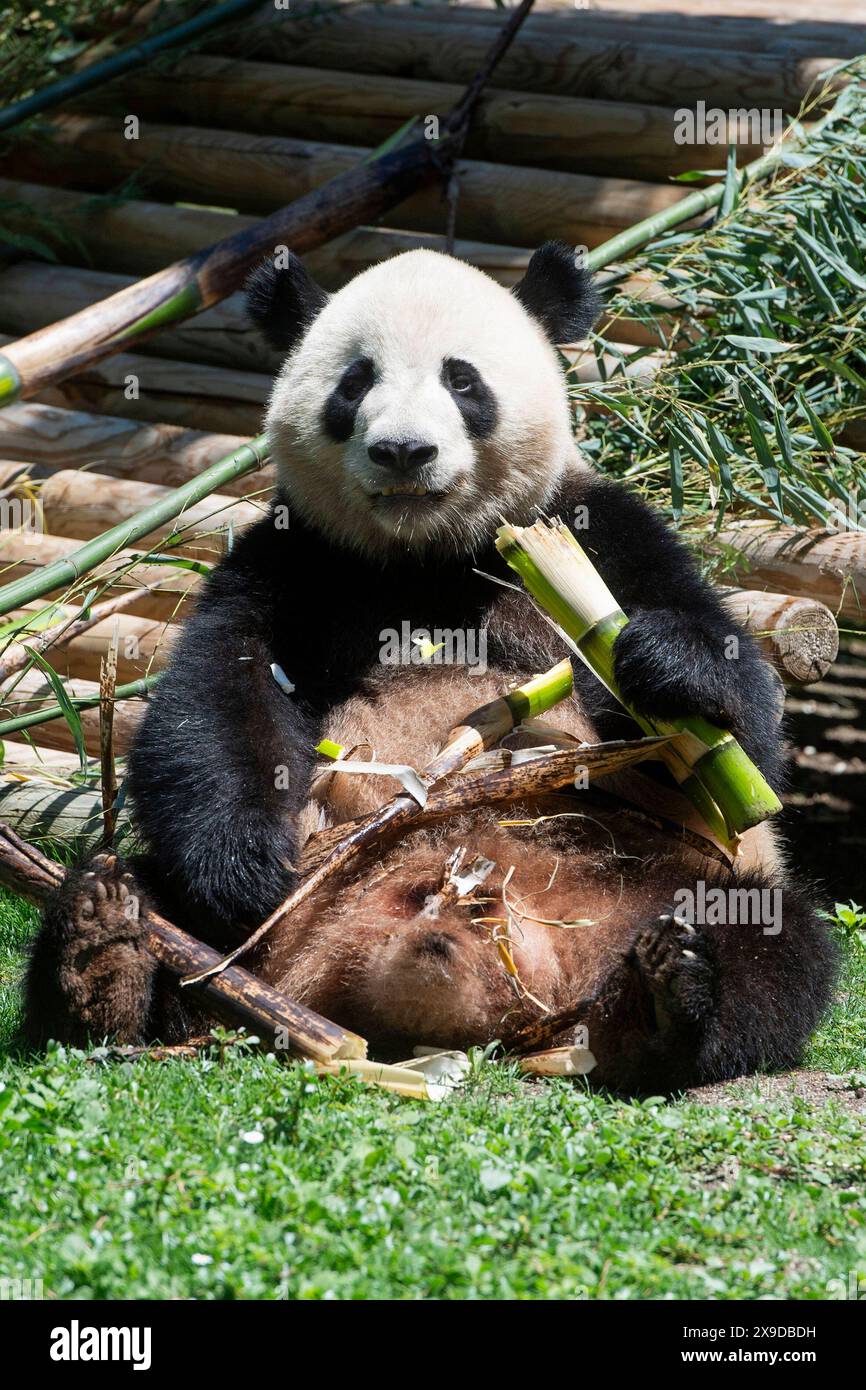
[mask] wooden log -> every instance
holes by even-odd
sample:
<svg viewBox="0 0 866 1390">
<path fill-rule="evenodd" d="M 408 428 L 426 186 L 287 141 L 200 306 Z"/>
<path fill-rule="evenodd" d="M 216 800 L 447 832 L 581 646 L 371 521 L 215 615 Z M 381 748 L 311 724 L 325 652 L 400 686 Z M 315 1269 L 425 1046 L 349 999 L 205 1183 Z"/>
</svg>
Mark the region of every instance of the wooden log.
<svg viewBox="0 0 866 1390">
<path fill-rule="evenodd" d="M 144 424 L 124 418 L 62 409 L 33 402 L 19 402 L 0 413 L 0 458 L 29 465 L 31 477 L 44 476 L 60 467 L 89 467 L 105 475 L 179 487 L 248 441 L 244 437 L 198 431 L 171 425 Z M 228 496 L 242 495 L 250 490 L 250 480 L 244 477 L 226 484 L 220 489 Z M 265 485 L 273 474 L 265 467 L 258 473 L 256 486 Z"/>
<path fill-rule="evenodd" d="M 0 819 L 18 835 L 30 840 L 80 846 L 82 851 L 96 848 L 103 834 L 101 799 L 99 793 L 88 788 L 65 787 L 36 776 L 28 780 L 16 780 L 0 775 Z M 54 765 L 59 777 L 80 770 L 79 759 L 66 752 L 43 746 L 40 751 L 48 773 Z M 0 833 L 0 883 L 25 896 L 30 896 L 25 889 L 4 877 L 3 842 Z M 16 758 L 30 752 L 25 744 L 15 744 L 7 739 L 4 744 L 6 750 Z M 55 765 L 46 760 L 53 757 L 63 760 Z M 128 823 L 128 814 L 122 813 L 122 823 Z"/>
<path fill-rule="evenodd" d="M 184 57 L 167 72 L 146 71 L 88 94 L 74 109 L 89 112 L 135 114 L 141 119 L 185 123 L 308 140 L 376 146 L 412 117 L 442 116 L 458 99 L 461 87 L 451 82 L 436 82 L 198 55 Z M 667 106 L 576 98 L 493 89 L 482 96 L 464 150 L 466 157 L 541 168 L 659 180 L 700 165 L 694 147 L 676 143 L 674 112 Z M 755 157 L 763 146 L 752 143 L 745 122 L 739 122 L 738 157 L 742 164 Z M 406 17 L 421 13 L 406 9 Z"/>
<path fill-rule="evenodd" d="M 89 588 L 105 586 L 109 594 L 140 587 L 145 590 L 129 611 L 144 617 L 175 621 L 183 614 L 201 584 L 201 576 L 195 571 L 147 561 L 141 551 L 119 550 L 112 558 L 93 570 L 79 586 L 81 598 Z M 31 531 L 12 531 L 0 529 L 0 578 L 6 583 L 40 573 L 46 566 L 73 555 L 80 547 L 80 541 Z M 68 581 L 47 593 L 46 598 L 64 595 Z M 160 587 L 148 592 L 146 586 L 159 583 Z"/>
<path fill-rule="evenodd" d="M 8 685 L 0 691 L 0 721 L 14 718 L 56 705 L 57 697 L 49 681 L 41 671 L 34 669 L 14 679 L 14 688 Z M 95 707 L 79 709 L 85 747 L 89 756 L 98 758 L 100 749 L 99 714 L 99 687 L 97 682 L 73 680 L 66 684 L 69 696 L 94 700 Z M 145 711 L 146 701 L 140 697 L 116 701 L 114 721 L 114 738 L 116 750 L 122 755 L 128 751 Z M 65 719 L 61 716 L 34 726 L 42 746 L 64 750 L 75 749 L 75 739 Z"/>
<path fill-rule="evenodd" d="M 243 969 L 236 967 L 224 971 L 193 992 L 204 1008 L 236 1026 L 243 1025 L 266 1045 L 310 1057 L 319 1063 L 366 1057 L 365 1041 L 298 1004 Z M 62 883 L 65 871 L 5 825 L 0 827 L 0 881 L 6 888 L 39 904 Z M 147 949 L 166 968 L 178 977 L 201 973 L 220 961 L 217 952 L 194 939 L 152 910 L 142 917 Z"/>
<path fill-rule="evenodd" d="M 300 254 L 402 202 L 411 191 L 441 179 L 448 160 L 457 158 L 480 93 L 511 43 L 533 0 L 523 0 L 489 48 L 461 99 L 443 125 L 437 144 L 422 138 L 398 145 L 350 170 L 309 195 L 283 207 L 247 232 L 240 231 L 87 310 L 18 341 L 0 355 L 0 405 L 6 406 L 19 397 L 26 398 L 124 346 L 134 346 L 135 340 L 168 324 L 185 319 L 238 289 L 254 265 L 278 246 L 290 246 Z"/>
<path fill-rule="evenodd" d="M 101 662 L 116 637 L 118 650 L 118 682 L 123 683 L 162 669 L 179 634 L 180 625 L 157 619 L 145 618 L 129 612 L 123 612 L 99 621 L 86 631 L 59 645 L 51 645 L 45 656 L 60 676 L 77 678 L 96 682 L 99 678 Z M 36 603 L 11 615 L 14 621 L 44 612 L 45 604 Z M 74 605 L 62 605 L 56 616 L 59 621 L 65 612 L 73 613 Z"/>
<path fill-rule="evenodd" d="M 723 590 L 723 599 L 727 612 L 760 641 L 762 648 L 786 684 L 806 685 L 819 681 L 826 675 L 838 653 L 839 643 L 838 626 L 832 612 L 825 604 L 812 599 L 752 590 Z"/>
<path fill-rule="evenodd" d="M 588 37 L 579 29 L 574 37 L 555 42 L 537 27 L 522 32 L 520 43 L 501 61 L 496 83 L 519 90 L 617 101 L 626 90 L 631 100 L 664 106 L 675 92 L 679 103 L 687 106 L 700 100 L 719 107 L 779 107 L 795 113 L 812 84 L 840 58 L 832 51 L 809 57 L 719 49 L 715 44 L 687 48 L 683 42 L 661 44 Z M 267 3 L 245 28 L 242 45 L 217 38 L 207 44 L 207 52 L 286 61 L 295 65 L 447 81 L 462 81 L 475 70 L 490 38 L 485 24 L 443 24 L 440 18 L 423 18 L 407 23 L 403 13 L 344 9 L 307 18 L 295 17 L 288 22 L 275 21 L 273 7 Z"/>
<path fill-rule="evenodd" d="M 137 141 L 127 141 L 117 120 L 109 117 L 72 116 L 55 118 L 36 146 L 19 142 L 8 155 L 5 167 L 11 172 L 61 184 L 74 182 L 99 191 L 135 172 L 148 190 L 166 198 L 215 199 L 246 211 L 268 212 L 289 194 L 295 199 L 310 198 L 328 181 L 350 177 L 370 152 L 357 147 L 201 128 L 145 123 Z M 590 176 L 479 161 L 461 161 L 459 168 L 460 197 L 457 226 L 463 236 L 534 246 L 551 237 L 593 247 L 639 220 L 683 201 L 683 189 L 625 179 Z M 416 192 L 389 214 L 399 226 L 427 232 L 442 232 L 448 211 L 438 188 Z"/>
<path fill-rule="evenodd" d="M 38 490 L 47 533 L 83 540 L 96 536 L 168 496 L 172 489 L 155 484 L 113 478 L 86 470 L 64 469 L 44 479 Z M 171 551 L 216 562 L 224 554 L 229 531 L 240 532 L 259 521 L 266 514 L 266 496 L 261 496 L 258 502 L 246 501 L 215 493 L 183 511 L 176 521 L 167 523 L 146 534 L 153 547 L 169 536 L 180 534 L 182 539 Z M 260 479 L 249 481 L 250 491 L 259 495 Z"/>
<path fill-rule="evenodd" d="M 715 3 L 707 13 L 706 0 L 698 0 L 699 9 L 686 15 L 675 2 L 673 12 L 648 10 L 644 0 L 639 0 L 633 16 L 615 2 L 611 14 L 596 4 L 594 9 L 559 6 L 548 10 L 537 2 L 525 24 L 523 33 L 554 44 L 572 39 L 605 38 L 621 42 L 645 43 L 781 54 L 820 55 L 831 51 L 846 56 L 858 56 L 863 50 L 862 24 L 841 22 L 813 23 L 788 17 L 788 5 L 780 16 L 777 0 L 770 0 L 776 13 L 763 18 L 750 14 L 725 13 L 725 3 Z M 441 24 L 488 24 L 497 17 L 497 8 L 483 9 L 473 0 L 471 4 L 402 3 L 391 0 L 388 10 L 398 9 L 402 23 L 438 19 Z"/>
<path fill-rule="evenodd" d="M 741 553 L 742 561 L 735 566 L 734 574 L 742 586 L 810 598 L 825 604 L 839 618 L 866 626 L 866 533 L 800 529 L 767 522 L 744 522 L 723 529 L 717 537 L 720 543 Z"/>
<path fill-rule="evenodd" d="M 256 219 L 203 209 L 186 209 L 141 199 L 119 204 L 107 197 L 17 180 L 0 178 L 0 198 L 10 206 L 4 209 L 3 223 L 13 230 L 32 233 L 34 223 L 39 221 L 40 235 L 64 262 L 85 268 L 94 262 L 104 271 L 153 272 L 170 261 L 192 255 L 201 246 L 239 228 L 253 228 Z M 308 252 L 304 258 L 312 275 L 327 289 L 337 288 L 364 268 L 396 252 L 420 247 L 445 250 L 445 237 L 362 225 Z M 509 287 L 523 276 L 531 251 L 527 248 L 456 238 L 453 254 L 481 268 Z M 141 343 L 141 351 L 159 351 L 158 345 L 165 342 L 167 355 L 224 364 L 225 356 L 205 356 L 198 329 L 210 328 L 215 309 L 209 309 L 189 321 L 175 322 Z M 229 329 L 246 328 L 242 297 L 238 294 L 228 296 L 218 308 L 232 307 Z M 20 333 L 55 322 L 58 315 L 36 310 L 34 319 L 8 325 Z M 241 363 L 247 369 L 276 369 L 262 344 Z M 68 307 L 70 314 L 108 295 L 95 293 Z M 64 268 L 40 265 L 45 276 L 60 276 Z M 130 278 L 110 288 L 111 295 L 135 282 Z M 0 296 L 0 312 L 5 312 L 4 296 Z"/>
</svg>

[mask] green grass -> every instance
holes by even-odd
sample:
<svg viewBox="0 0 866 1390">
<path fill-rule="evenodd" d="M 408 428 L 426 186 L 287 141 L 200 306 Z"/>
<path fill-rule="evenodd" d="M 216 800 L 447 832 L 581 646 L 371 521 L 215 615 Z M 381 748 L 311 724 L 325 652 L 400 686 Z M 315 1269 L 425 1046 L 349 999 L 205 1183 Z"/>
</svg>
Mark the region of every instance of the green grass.
<svg viewBox="0 0 866 1390">
<path fill-rule="evenodd" d="M 43 1279 L 46 1294 L 60 1298 L 599 1298 L 826 1298 L 828 1281 L 866 1265 L 866 1219 L 860 1195 L 866 1175 L 861 1119 L 836 1102 L 818 1106 L 796 1099 L 761 1100 L 747 1082 L 737 1106 L 611 1100 L 569 1082 L 524 1083 L 509 1068 L 479 1059 L 467 1090 L 438 1106 L 406 1101 L 345 1081 L 316 1081 L 302 1067 L 236 1051 L 191 1063 L 86 1061 L 83 1054 L 54 1050 L 44 1057 L 0 1056 L 0 1276 Z M 808 1065 L 862 1072 L 866 1000 L 866 955 L 853 931 L 839 1006 L 812 1045 Z M 22 948 L 34 915 L 5 898 L 0 904 L 4 1027 L 8 1039 L 16 1017 Z"/>
</svg>

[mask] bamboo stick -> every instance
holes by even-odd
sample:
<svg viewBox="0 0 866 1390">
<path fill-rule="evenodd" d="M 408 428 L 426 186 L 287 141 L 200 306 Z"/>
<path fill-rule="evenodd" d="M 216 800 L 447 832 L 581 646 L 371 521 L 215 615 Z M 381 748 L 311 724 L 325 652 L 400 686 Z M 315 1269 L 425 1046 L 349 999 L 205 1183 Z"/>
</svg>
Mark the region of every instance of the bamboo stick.
<svg viewBox="0 0 866 1390">
<path fill-rule="evenodd" d="M 184 123 L 341 144 L 377 146 L 395 128 L 416 116 L 442 115 L 461 95 L 455 82 L 438 82 L 210 56 L 196 55 L 182 58 L 166 73 L 146 72 L 92 94 L 74 108 L 92 113 L 128 113 L 159 122 Z M 566 171 L 617 175 L 628 178 L 659 179 L 696 167 L 696 150 L 675 142 L 673 112 L 665 106 L 492 89 L 482 97 L 464 149 L 468 158 Z M 738 154 L 744 163 L 761 152 L 744 128 Z M 443 31 L 455 21 L 453 10 L 443 24 Z"/>
<path fill-rule="evenodd" d="M 760 641 L 762 648 L 786 684 L 808 685 L 824 678 L 838 654 L 839 642 L 838 626 L 832 612 L 826 605 L 812 599 L 759 591 L 728 589 L 722 593 L 724 605 L 734 619 Z"/>
<path fill-rule="evenodd" d="M 113 478 L 86 470 L 65 469 L 51 474 L 40 483 L 38 493 L 46 528 L 49 533 L 81 540 L 98 536 L 109 528 L 122 527 L 127 521 L 173 501 L 174 490 L 155 484 Z M 179 536 L 178 544 L 172 546 L 172 553 L 199 557 L 214 562 L 224 554 L 229 532 L 240 533 L 264 517 L 267 510 L 266 496 L 259 503 L 236 499 L 214 492 L 186 507 L 171 520 L 137 537 L 156 547 L 172 536 Z"/>
<path fill-rule="evenodd" d="M 0 419 L 0 453 L 5 461 L 18 461 L 28 466 L 31 477 L 41 477 L 60 467 L 92 468 L 100 473 L 175 486 L 189 482 L 226 457 L 239 451 L 249 440 L 239 436 L 192 430 L 180 426 L 145 424 L 117 416 L 103 416 L 81 411 L 69 411 L 28 401 L 8 407 Z M 242 475 L 236 478 L 226 477 L 219 489 L 232 496 L 249 491 L 250 482 Z M 256 484 L 264 486 L 272 477 L 271 469 L 263 468 Z"/>
<path fill-rule="evenodd" d="M 436 182 L 449 158 L 457 156 L 480 91 L 510 45 L 533 0 L 522 0 L 486 54 L 460 102 L 447 119 L 435 144 L 423 138 L 404 144 L 366 162 L 261 221 L 248 231 L 242 230 L 73 317 L 18 341 L 0 355 L 0 405 L 6 406 L 20 396 L 28 397 L 146 334 L 190 316 L 238 289 L 253 265 L 282 244 L 300 254 L 363 221 L 373 219 L 428 181 Z"/>
<path fill-rule="evenodd" d="M 185 605 L 193 600 L 201 583 L 201 574 L 193 568 L 148 561 L 143 552 L 123 549 L 112 553 L 88 572 L 87 588 L 79 587 L 81 598 L 94 584 L 111 595 L 135 589 L 137 595 L 130 606 L 130 611 L 142 617 L 174 620 L 185 611 Z M 39 590 L 34 598 L 64 596 L 71 580 L 65 576 L 55 580 L 53 572 L 43 578 L 48 567 L 64 562 L 81 550 L 79 541 L 44 534 L 34 530 L 12 531 L 0 529 L 0 575 L 8 581 L 32 581 Z M 70 573 L 64 568 L 61 575 Z"/>
<path fill-rule="evenodd" d="M 209 980 L 199 993 L 203 1006 L 210 1012 L 244 1026 L 268 1045 L 327 1064 L 342 1059 L 354 1059 L 366 1057 L 366 1041 L 312 1012 L 240 968 L 232 968 Z M 40 904 L 62 883 L 65 871 L 5 826 L 0 826 L 0 882 L 14 892 Z M 192 972 L 202 973 L 219 958 L 217 952 L 196 940 L 151 909 L 141 918 L 146 948 L 172 974 L 187 978 Z"/>
<path fill-rule="evenodd" d="M 219 488 L 224 483 L 255 471 L 264 461 L 267 452 L 264 437 L 260 436 L 175 490 L 166 489 L 157 501 L 129 519 L 121 522 L 32 575 L 22 577 L 0 588 L 0 614 L 24 605 L 76 580 L 126 547 L 171 521 Z"/>
<path fill-rule="evenodd" d="M 835 53 L 817 57 L 720 50 L 716 45 L 691 46 L 682 41 L 672 45 L 589 37 L 578 27 L 574 36 L 552 42 L 550 34 L 535 27 L 522 34 L 520 43 L 499 66 L 497 83 L 520 90 L 618 101 L 626 89 L 631 100 L 664 105 L 675 91 L 682 106 L 701 100 L 722 108 L 758 105 L 796 111 L 815 80 L 840 58 Z M 428 80 L 462 81 L 477 64 L 489 37 L 484 24 L 445 25 L 437 18 L 422 17 L 408 24 L 403 13 L 345 9 L 309 18 L 300 17 L 288 26 L 275 21 L 269 4 L 245 26 L 243 54 L 305 66 L 407 76 Z M 225 43 L 218 37 L 207 44 L 207 51 L 237 56 L 238 45 Z"/>
<path fill-rule="evenodd" d="M 248 212 L 268 212 L 289 194 L 296 199 L 311 197 L 326 181 L 349 177 L 370 152 L 359 147 L 195 127 L 145 123 L 137 141 L 125 140 L 122 128 L 113 117 L 67 116 L 55 119 L 36 145 L 19 144 L 6 158 L 6 171 L 52 183 L 74 182 L 99 191 L 136 172 L 150 193 L 166 198 L 213 199 Z M 622 178 L 571 173 L 483 161 L 460 160 L 460 233 L 473 238 L 532 245 L 553 237 L 594 247 L 637 220 L 671 208 L 686 197 L 681 188 Z M 445 218 L 439 187 L 417 190 L 390 213 L 397 225 L 424 232 L 441 232 Z"/>
<path fill-rule="evenodd" d="M 723 529 L 718 536 L 719 542 L 739 552 L 743 559 L 732 571 L 739 582 L 755 589 L 763 587 L 773 591 L 808 598 L 824 604 L 840 619 L 866 625 L 866 533 L 858 531 L 807 530 L 758 521 L 741 523 Z"/>
<path fill-rule="evenodd" d="M 660 752 L 675 778 L 721 844 L 736 846 L 738 836 L 782 809 L 780 801 L 731 734 L 698 717 L 669 722 L 647 719 L 628 708 L 618 690 L 614 674 L 614 641 L 629 621 L 582 548 L 562 523 L 539 522 L 528 528 L 503 525 L 497 535 L 497 548 L 542 608 L 550 615 L 584 661 L 646 733 L 658 735 L 681 734 L 679 741 Z"/>
</svg>

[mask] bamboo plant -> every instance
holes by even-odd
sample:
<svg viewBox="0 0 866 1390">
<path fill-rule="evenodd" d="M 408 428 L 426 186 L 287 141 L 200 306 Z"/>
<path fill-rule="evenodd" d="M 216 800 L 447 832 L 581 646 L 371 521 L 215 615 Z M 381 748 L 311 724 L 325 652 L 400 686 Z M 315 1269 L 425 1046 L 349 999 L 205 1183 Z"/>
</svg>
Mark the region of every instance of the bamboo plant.
<svg viewBox="0 0 866 1390">
<path fill-rule="evenodd" d="M 646 734 L 679 736 L 671 744 L 660 746 L 660 755 L 715 837 L 733 849 L 740 834 L 782 809 L 778 797 L 732 735 L 697 716 L 670 722 L 649 719 L 629 708 L 619 692 L 614 673 L 614 643 L 629 620 L 580 545 L 564 523 L 541 521 L 526 529 L 505 523 L 497 532 L 497 548 L 537 602 L 560 628 L 577 654 L 627 710 Z"/>
</svg>

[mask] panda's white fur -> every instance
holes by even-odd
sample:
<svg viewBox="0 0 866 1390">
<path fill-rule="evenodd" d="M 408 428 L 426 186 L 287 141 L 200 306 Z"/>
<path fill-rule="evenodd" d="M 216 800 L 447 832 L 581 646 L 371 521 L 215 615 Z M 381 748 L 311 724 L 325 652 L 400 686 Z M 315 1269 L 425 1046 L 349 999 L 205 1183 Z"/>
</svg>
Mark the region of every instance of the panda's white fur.
<svg viewBox="0 0 866 1390">
<path fill-rule="evenodd" d="M 369 268 L 331 297 L 288 358 L 274 385 L 267 415 L 267 430 L 283 488 L 305 519 L 347 546 L 374 554 L 395 546 L 423 549 L 432 542 L 470 553 L 505 513 L 513 522 L 528 520 L 547 504 L 567 470 L 582 467 L 571 431 L 569 410 L 558 354 L 540 327 L 514 295 L 473 266 L 430 250 L 414 250 Z M 383 504 L 376 494 L 383 485 L 382 471 L 368 456 L 369 445 L 394 437 L 422 438 L 438 447 L 438 456 L 423 474 L 426 488 L 446 495 L 434 503 L 406 497 L 404 504 Z M 493 438 L 472 440 L 455 402 L 439 378 L 444 358 L 465 358 L 475 366 L 496 397 L 498 416 Z M 359 357 L 372 358 L 378 379 L 361 403 L 352 436 L 345 444 L 329 441 L 320 424 L 325 402 L 345 369 Z"/>
</svg>

